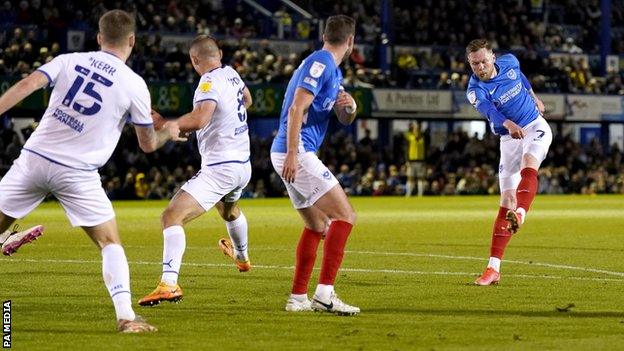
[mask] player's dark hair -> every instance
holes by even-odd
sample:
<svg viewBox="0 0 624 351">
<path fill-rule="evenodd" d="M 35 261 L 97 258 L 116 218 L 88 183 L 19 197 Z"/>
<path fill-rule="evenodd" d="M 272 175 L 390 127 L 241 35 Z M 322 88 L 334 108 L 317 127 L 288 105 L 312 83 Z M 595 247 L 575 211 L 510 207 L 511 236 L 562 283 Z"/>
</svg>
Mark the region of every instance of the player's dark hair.
<svg viewBox="0 0 624 351">
<path fill-rule="evenodd" d="M 325 41 L 333 45 L 339 45 L 344 43 L 348 40 L 349 36 L 355 35 L 355 20 L 351 17 L 344 15 L 335 15 L 329 17 L 326 22 L 324 33 Z"/>
<path fill-rule="evenodd" d="M 116 9 L 106 12 L 99 20 L 99 32 L 101 35 L 104 42 L 111 45 L 119 45 L 124 44 L 125 41 L 131 34 L 135 32 L 135 20 L 130 14 L 124 11 Z"/>
<path fill-rule="evenodd" d="M 475 52 L 483 48 L 484 48 L 489 51 L 492 51 L 492 47 L 490 42 L 488 40 L 484 39 L 475 39 L 470 42 L 466 47 L 466 55 L 471 54 L 469 53 Z"/>
<path fill-rule="evenodd" d="M 217 56 L 219 52 L 219 46 L 217 40 L 213 37 L 206 34 L 202 34 L 197 36 L 191 41 L 189 46 L 189 50 L 196 49 L 198 54 L 203 57 L 207 56 L 212 57 Z"/>
</svg>

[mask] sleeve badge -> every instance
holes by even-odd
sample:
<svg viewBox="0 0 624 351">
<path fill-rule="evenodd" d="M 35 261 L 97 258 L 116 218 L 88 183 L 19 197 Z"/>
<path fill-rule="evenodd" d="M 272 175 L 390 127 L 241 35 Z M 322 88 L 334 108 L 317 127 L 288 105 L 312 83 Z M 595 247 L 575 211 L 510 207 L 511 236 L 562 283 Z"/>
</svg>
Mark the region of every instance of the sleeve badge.
<svg viewBox="0 0 624 351">
<path fill-rule="evenodd" d="M 477 99 L 476 98 L 476 94 L 474 90 L 470 90 L 472 91 L 468 91 L 467 95 L 468 101 L 471 103 L 469 104 L 475 105 Z"/>
<path fill-rule="evenodd" d="M 205 81 L 200 83 L 198 88 L 201 93 L 206 93 L 210 91 L 212 86 L 212 83 L 209 81 Z"/>
<path fill-rule="evenodd" d="M 326 65 L 321 63 L 322 62 L 314 61 L 310 68 L 309 72 L 312 77 L 315 78 L 319 78 L 322 74 L 323 72 L 326 67 Z"/>
</svg>

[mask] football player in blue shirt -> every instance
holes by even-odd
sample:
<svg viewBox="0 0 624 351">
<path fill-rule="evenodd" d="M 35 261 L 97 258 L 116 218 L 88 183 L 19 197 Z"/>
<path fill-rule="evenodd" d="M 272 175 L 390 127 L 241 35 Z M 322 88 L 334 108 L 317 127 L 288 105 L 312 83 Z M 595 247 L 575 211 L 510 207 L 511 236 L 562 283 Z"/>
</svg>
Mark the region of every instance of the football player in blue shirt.
<svg viewBox="0 0 624 351">
<path fill-rule="evenodd" d="M 292 203 L 302 217 L 305 226 L 296 251 L 296 264 L 292 290 L 285 309 L 292 312 L 318 310 L 344 315 L 359 314 L 360 309 L 342 302 L 334 292 L 334 281 L 343 258 L 346 242 L 355 221 L 356 215 L 345 193 L 332 173 L 319 159 L 316 154 L 324 138 L 332 111 L 336 113 L 338 120 L 345 125 L 352 123 L 356 114 L 355 100 L 341 87 L 343 76 L 338 66 L 348 58 L 353 48 L 355 32 L 355 20 L 348 16 L 336 15 L 328 18 L 323 36 L 324 47 L 305 58 L 293 74 L 286 91 L 280 118 L 280 127 L 271 147 L 271 158 L 274 168 L 284 181 Z M 319 282 L 312 300 L 308 300 L 307 287 L 314 265 L 318 246 L 324 235 L 325 239 Z"/>
<path fill-rule="evenodd" d="M 489 264 L 483 274 L 474 283 L 478 285 L 486 285 L 497 284 L 500 279 L 500 264 L 505 249 L 512 235 L 516 233 L 523 222 L 537 191 L 538 181 L 538 168 L 546 156 L 552 140 L 551 128 L 543 117 L 544 105 L 533 91 L 528 80 L 521 71 L 517 58 L 511 54 L 506 54 L 497 58 L 493 52 L 490 43 L 484 39 L 477 39 L 470 42 L 466 49 L 467 59 L 473 72 L 467 90 L 467 99 L 487 119 L 492 132 L 500 136 L 500 146 L 501 156 L 499 166 L 499 180 L 501 195 L 499 212 L 494 223 Z"/>
</svg>

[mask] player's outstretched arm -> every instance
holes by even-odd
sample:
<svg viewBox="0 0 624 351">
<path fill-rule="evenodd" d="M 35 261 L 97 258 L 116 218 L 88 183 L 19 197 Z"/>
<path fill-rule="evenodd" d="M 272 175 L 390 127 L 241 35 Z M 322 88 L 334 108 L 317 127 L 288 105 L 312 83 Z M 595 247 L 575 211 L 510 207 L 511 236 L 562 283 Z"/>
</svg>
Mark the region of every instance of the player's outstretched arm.
<svg viewBox="0 0 624 351">
<path fill-rule="evenodd" d="M 173 122 L 165 122 L 157 132 L 152 125 L 147 126 L 135 125 L 135 129 L 140 148 L 143 152 L 148 153 L 152 152 L 163 146 L 168 140 L 177 141 L 186 141 L 187 139 L 179 136 L 180 130 L 177 124 Z"/>
<path fill-rule="evenodd" d="M 299 145 L 300 133 L 305 114 L 308 110 L 315 96 L 309 91 L 303 88 L 297 88 L 294 95 L 293 102 L 288 110 L 287 129 L 287 153 L 284 162 L 282 173 L 282 177 L 288 182 L 294 182 L 298 164 L 297 156 Z"/>
<path fill-rule="evenodd" d="M 203 128 L 210 123 L 217 105 L 216 101 L 210 100 L 205 100 L 200 102 L 195 105 L 192 111 L 178 118 L 175 122 L 179 127 L 180 131 L 184 133 L 192 132 Z"/>
<path fill-rule="evenodd" d="M 4 113 L 35 91 L 44 87 L 49 83 L 47 76 L 43 73 L 39 71 L 35 71 L 18 82 L 6 91 L 0 98 L 0 115 Z"/>
<path fill-rule="evenodd" d="M 343 90 L 341 90 L 338 95 L 338 98 L 334 106 L 334 110 L 338 119 L 340 123 L 344 125 L 348 125 L 352 123 L 356 117 L 357 111 L 357 106 L 355 101 L 351 95 Z"/>
</svg>

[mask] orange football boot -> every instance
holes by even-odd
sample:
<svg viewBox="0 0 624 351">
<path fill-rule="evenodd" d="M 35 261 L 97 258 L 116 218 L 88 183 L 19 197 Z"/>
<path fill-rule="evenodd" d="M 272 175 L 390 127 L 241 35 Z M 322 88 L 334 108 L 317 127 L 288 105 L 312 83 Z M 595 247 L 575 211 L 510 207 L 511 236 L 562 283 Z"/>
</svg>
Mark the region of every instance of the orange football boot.
<svg viewBox="0 0 624 351">
<path fill-rule="evenodd" d="M 228 239 L 223 238 L 219 240 L 219 246 L 224 255 L 229 256 L 234 262 L 240 273 L 241 272 L 248 272 L 251 268 L 251 264 L 249 259 L 245 260 L 246 261 L 239 260 L 235 257 L 232 242 Z"/>
<path fill-rule="evenodd" d="M 179 285 L 169 285 L 164 282 L 160 282 L 154 291 L 142 298 L 138 301 L 139 305 L 144 306 L 154 306 L 158 304 L 163 301 L 176 302 L 176 303 L 182 299 L 183 295 L 182 291 Z"/>
</svg>

